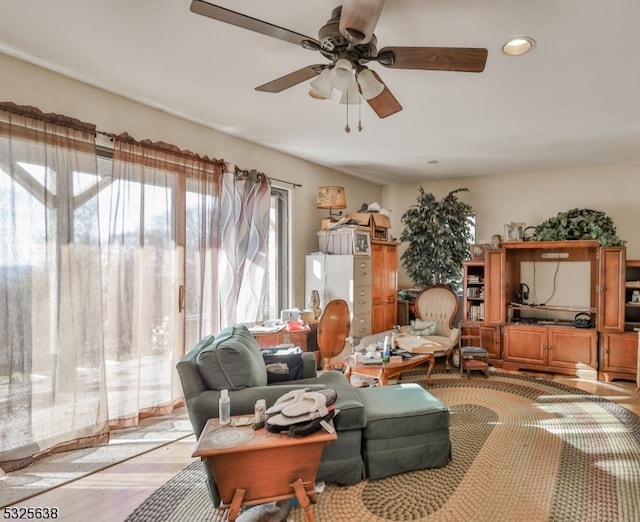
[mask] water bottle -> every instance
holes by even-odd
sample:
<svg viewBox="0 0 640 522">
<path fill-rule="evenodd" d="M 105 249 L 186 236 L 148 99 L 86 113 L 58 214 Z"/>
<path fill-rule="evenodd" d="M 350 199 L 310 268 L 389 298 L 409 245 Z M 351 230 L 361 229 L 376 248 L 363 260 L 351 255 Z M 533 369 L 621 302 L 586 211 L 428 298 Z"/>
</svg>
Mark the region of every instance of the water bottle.
<svg viewBox="0 0 640 522">
<path fill-rule="evenodd" d="M 224 425 L 229 424 L 231 420 L 230 415 L 230 400 L 227 389 L 221 390 L 221 395 L 219 399 L 219 424 Z"/>
<path fill-rule="evenodd" d="M 390 355 L 390 341 L 389 336 L 385 336 L 383 348 L 382 361 L 386 363 L 387 362 L 389 361 Z"/>
</svg>

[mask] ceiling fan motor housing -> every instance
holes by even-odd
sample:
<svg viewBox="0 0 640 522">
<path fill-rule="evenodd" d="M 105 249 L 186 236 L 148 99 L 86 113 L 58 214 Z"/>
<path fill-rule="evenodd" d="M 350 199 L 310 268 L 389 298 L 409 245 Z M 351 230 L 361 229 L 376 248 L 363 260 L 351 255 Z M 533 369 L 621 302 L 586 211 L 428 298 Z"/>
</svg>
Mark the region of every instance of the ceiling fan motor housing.
<svg viewBox="0 0 640 522">
<path fill-rule="evenodd" d="M 346 57 L 356 64 L 363 60 L 369 60 L 375 57 L 377 53 L 377 40 L 374 34 L 371 39 L 367 44 L 355 44 L 340 32 L 339 27 L 341 12 L 341 7 L 338 7 L 333 10 L 331 19 L 327 21 L 325 25 L 321 27 L 318 33 L 318 40 L 321 45 L 320 52 L 327 58 L 334 61 L 340 57 Z"/>
</svg>

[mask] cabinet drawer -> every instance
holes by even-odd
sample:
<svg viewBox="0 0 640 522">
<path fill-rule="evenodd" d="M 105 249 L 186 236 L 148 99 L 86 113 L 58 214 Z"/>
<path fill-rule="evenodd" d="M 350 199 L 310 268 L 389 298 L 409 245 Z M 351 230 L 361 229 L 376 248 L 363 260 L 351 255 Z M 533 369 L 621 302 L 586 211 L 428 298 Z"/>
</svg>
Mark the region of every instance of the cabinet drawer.
<svg viewBox="0 0 640 522">
<path fill-rule="evenodd" d="M 352 312 L 354 316 L 370 312 L 371 304 L 371 286 L 366 286 L 364 287 L 358 287 L 354 288 L 354 293 L 352 303 Z"/>
<path fill-rule="evenodd" d="M 371 279 L 372 267 L 371 258 L 363 257 L 358 258 L 356 256 L 354 259 L 353 282 L 353 287 L 367 286 L 371 286 Z"/>
<path fill-rule="evenodd" d="M 371 335 L 371 313 L 364 313 L 366 314 L 353 315 L 352 319 L 351 328 L 351 333 L 353 337 L 361 337 Z"/>
</svg>

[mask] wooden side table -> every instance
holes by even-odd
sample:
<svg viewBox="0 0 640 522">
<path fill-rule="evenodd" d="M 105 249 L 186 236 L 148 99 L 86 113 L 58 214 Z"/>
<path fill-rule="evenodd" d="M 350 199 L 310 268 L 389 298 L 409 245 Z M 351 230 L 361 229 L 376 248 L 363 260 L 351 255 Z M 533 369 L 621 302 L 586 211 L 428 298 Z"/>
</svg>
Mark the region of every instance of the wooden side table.
<svg viewBox="0 0 640 522">
<path fill-rule="evenodd" d="M 233 427 L 234 417 L 230 426 L 221 426 L 216 418 L 209 419 L 197 443 L 193 456 L 201 458 L 211 469 L 216 480 L 221 499 L 220 509 L 229 508 L 229 520 L 234 521 L 243 505 L 256 505 L 296 497 L 305 515 L 307 522 L 314 522 L 311 504 L 316 502 L 315 480 L 324 446 L 337 438 L 336 434 L 322 430 L 302 438 L 294 438 L 284 434 L 272 433 L 263 428 L 255 431 L 250 427 Z M 248 430 L 253 433 L 253 438 L 235 447 L 219 449 L 220 430 L 228 430 L 226 438 L 231 440 L 233 434 L 245 435 L 240 432 L 231 430 Z"/>
</svg>

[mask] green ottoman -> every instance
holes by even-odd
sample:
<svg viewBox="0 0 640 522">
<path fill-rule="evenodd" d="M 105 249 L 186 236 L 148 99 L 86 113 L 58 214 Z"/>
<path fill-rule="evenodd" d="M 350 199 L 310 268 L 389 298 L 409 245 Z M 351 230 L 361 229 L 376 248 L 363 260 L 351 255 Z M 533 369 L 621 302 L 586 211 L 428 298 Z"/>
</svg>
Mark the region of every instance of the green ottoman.
<svg viewBox="0 0 640 522">
<path fill-rule="evenodd" d="M 451 445 L 449 431 L 449 409 L 441 402 L 416 383 L 409 383 L 382 387 L 361 388 L 357 390 L 366 411 L 367 423 L 363 430 L 362 453 L 368 479 L 377 479 L 405 472 L 428 468 L 446 466 L 451 458 Z"/>
</svg>

